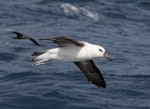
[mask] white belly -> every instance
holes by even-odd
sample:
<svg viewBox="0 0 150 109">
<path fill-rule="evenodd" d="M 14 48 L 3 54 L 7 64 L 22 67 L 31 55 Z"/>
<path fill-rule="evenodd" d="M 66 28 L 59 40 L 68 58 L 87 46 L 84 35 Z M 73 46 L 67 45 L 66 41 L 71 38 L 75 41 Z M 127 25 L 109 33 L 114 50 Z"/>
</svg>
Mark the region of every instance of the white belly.
<svg viewBox="0 0 150 109">
<path fill-rule="evenodd" d="M 87 60 L 91 59 L 91 57 L 86 49 L 82 49 L 85 47 L 77 47 L 73 48 L 71 47 L 65 48 L 67 47 L 63 48 L 64 47 L 60 48 L 57 48 L 57 53 L 55 48 L 55 50 L 50 50 L 51 58 L 52 59 L 58 60 L 61 61 L 68 61 L 75 62 L 76 61 Z"/>
</svg>

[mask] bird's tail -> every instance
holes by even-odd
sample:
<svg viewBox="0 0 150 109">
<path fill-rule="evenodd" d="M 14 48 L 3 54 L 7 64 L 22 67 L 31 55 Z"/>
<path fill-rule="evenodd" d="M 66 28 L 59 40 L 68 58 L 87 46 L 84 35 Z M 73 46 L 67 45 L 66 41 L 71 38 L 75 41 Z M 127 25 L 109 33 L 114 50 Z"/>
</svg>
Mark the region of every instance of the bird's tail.
<svg viewBox="0 0 150 109">
<path fill-rule="evenodd" d="M 38 56 L 45 53 L 44 51 L 35 51 L 30 55 L 34 56 Z"/>
</svg>

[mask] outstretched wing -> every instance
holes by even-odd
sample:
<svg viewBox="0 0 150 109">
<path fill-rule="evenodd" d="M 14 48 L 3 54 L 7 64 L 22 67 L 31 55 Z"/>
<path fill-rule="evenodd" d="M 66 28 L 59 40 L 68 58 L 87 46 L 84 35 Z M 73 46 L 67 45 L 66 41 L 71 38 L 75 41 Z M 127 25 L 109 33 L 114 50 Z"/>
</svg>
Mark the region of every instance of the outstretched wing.
<svg viewBox="0 0 150 109">
<path fill-rule="evenodd" d="M 106 86 L 105 80 L 104 79 L 100 71 L 96 66 L 92 60 L 85 60 L 87 61 L 74 62 L 85 75 L 89 81 L 90 81 L 94 84 L 99 87 L 105 88 Z"/>
<path fill-rule="evenodd" d="M 49 40 L 53 41 L 53 42 L 58 44 L 59 47 L 63 47 L 67 46 L 71 44 L 77 46 L 84 46 L 84 44 L 74 40 L 72 38 L 62 36 L 51 38 L 50 39 L 46 38 L 40 39 L 41 40 Z"/>
<path fill-rule="evenodd" d="M 36 40 L 28 36 L 18 32 L 14 31 L 11 32 L 14 33 L 18 36 L 13 38 L 16 39 L 28 39 L 38 46 L 41 46 L 36 42 L 38 41 L 34 41 Z"/>
</svg>

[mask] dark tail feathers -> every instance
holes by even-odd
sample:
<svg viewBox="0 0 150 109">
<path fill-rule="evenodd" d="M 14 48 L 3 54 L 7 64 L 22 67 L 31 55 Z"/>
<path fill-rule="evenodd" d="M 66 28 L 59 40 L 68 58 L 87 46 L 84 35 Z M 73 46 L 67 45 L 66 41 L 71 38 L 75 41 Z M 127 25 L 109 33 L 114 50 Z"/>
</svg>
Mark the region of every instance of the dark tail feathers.
<svg viewBox="0 0 150 109">
<path fill-rule="evenodd" d="M 32 56 L 38 56 L 46 52 L 40 51 L 34 51 L 32 54 Z"/>
</svg>

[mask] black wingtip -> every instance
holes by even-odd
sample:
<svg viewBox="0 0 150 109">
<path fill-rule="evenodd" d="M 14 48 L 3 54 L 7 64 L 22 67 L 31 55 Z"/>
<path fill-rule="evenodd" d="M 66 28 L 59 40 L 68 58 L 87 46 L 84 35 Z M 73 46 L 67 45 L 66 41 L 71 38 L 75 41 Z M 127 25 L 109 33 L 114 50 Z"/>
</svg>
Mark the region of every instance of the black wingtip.
<svg viewBox="0 0 150 109">
<path fill-rule="evenodd" d="M 36 42 L 34 42 L 35 45 L 40 46 L 40 44 Z"/>
<path fill-rule="evenodd" d="M 106 84 L 104 80 L 100 82 L 96 82 L 92 81 L 91 82 L 100 88 L 106 88 Z"/>
<path fill-rule="evenodd" d="M 106 84 L 104 83 L 105 84 L 101 85 L 102 88 L 106 88 Z"/>
<path fill-rule="evenodd" d="M 31 40 L 35 45 L 40 46 L 40 45 L 35 39 L 31 38 L 28 39 Z"/>
<path fill-rule="evenodd" d="M 13 33 L 17 35 L 18 36 L 23 36 L 23 34 L 19 32 L 15 31 L 10 31 Z"/>
</svg>

